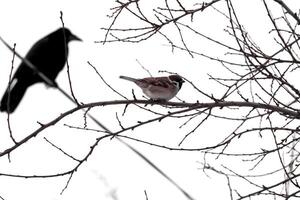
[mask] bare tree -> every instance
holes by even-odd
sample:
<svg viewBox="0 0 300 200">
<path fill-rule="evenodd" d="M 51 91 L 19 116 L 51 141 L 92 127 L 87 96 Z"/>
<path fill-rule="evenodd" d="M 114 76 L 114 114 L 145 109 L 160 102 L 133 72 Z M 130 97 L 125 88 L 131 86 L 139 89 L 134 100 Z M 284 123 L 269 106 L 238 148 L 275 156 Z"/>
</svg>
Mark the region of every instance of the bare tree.
<svg viewBox="0 0 300 200">
<path fill-rule="evenodd" d="M 237 124 L 233 130 L 229 132 L 224 131 L 224 139 L 210 146 L 201 147 L 194 149 L 204 153 L 205 158 L 202 164 L 203 171 L 213 171 L 227 177 L 231 199 L 245 199 L 255 196 L 288 199 L 292 197 L 299 197 L 299 185 L 297 180 L 299 175 L 298 148 L 299 90 L 296 75 L 299 68 L 299 35 L 297 30 L 300 20 L 296 8 L 291 8 L 283 1 L 279 0 L 269 1 L 263 0 L 260 6 L 265 9 L 265 16 L 272 25 L 268 36 L 273 39 L 275 44 L 271 51 L 263 46 L 254 42 L 255 38 L 248 33 L 239 16 L 239 10 L 233 5 L 237 2 L 232 0 L 203 2 L 189 2 L 177 0 L 170 0 L 160 1 L 156 7 L 146 7 L 144 1 L 138 0 L 136 1 L 116 1 L 119 5 L 114 8 L 111 25 L 106 30 L 106 36 L 103 43 L 122 41 L 123 42 L 141 42 L 158 35 L 168 42 L 172 50 L 181 50 L 193 57 L 201 56 L 215 61 L 229 73 L 222 75 L 209 75 L 211 80 L 219 84 L 220 92 L 211 94 L 187 80 L 194 88 L 194 92 L 205 97 L 210 103 L 199 103 L 201 100 L 185 109 L 168 114 L 168 116 L 174 115 L 187 120 L 185 125 L 194 121 L 199 121 L 195 128 L 188 132 L 179 144 L 183 143 L 190 135 L 195 134 L 206 121 L 220 119 Z M 207 10 L 213 10 L 215 15 L 222 15 L 229 25 L 224 29 L 224 33 L 236 42 L 230 43 L 218 39 L 211 34 L 204 34 L 200 26 L 195 25 L 200 17 Z M 215 55 L 203 53 L 203 49 L 192 44 L 198 39 L 206 40 L 218 48 L 227 49 L 227 53 L 221 58 Z M 225 161 L 215 166 L 209 161 L 212 157 L 222 160 L 223 156 L 228 159 L 241 160 L 243 170 L 234 170 L 227 166 Z M 136 26 L 125 27 L 121 26 L 123 13 L 130 13 L 137 21 Z M 252 138 L 254 134 L 257 138 L 247 144 L 256 147 L 242 149 L 234 146 L 240 142 L 240 138 Z M 270 158 L 277 160 L 276 167 L 260 174 L 255 170 L 270 165 Z M 249 191 L 240 192 L 238 184 L 234 185 L 236 179 L 249 186 Z M 261 140 L 269 140 L 269 146 L 259 145 Z M 275 16 L 271 10 L 281 8 L 281 13 L 276 12 Z M 251 10 L 249 14 L 249 19 L 255 11 Z M 163 148 L 175 149 L 171 147 L 159 146 Z M 278 174 L 283 175 L 278 179 Z M 174 31 L 169 31 L 172 27 Z"/>
<path fill-rule="evenodd" d="M 190 102 L 188 98 L 182 98 L 175 102 L 157 102 L 137 99 L 133 91 L 131 99 L 127 98 L 109 83 L 105 79 L 92 63 L 88 63 L 110 89 L 124 99 L 83 104 L 76 103 L 76 107 L 64 113 L 47 123 L 41 124 L 41 127 L 20 141 L 16 141 L 11 132 L 11 139 L 15 142 L 12 146 L 1 152 L 0 156 L 9 156 L 14 151 L 49 127 L 54 125 L 63 119 L 81 110 L 86 109 L 83 117 L 85 122 L 84 126 L 67 126 L 78 130 L 98 132 L 100 134 L 85 155 L 79 159 L 68 153 L 64 149 L 45 138 L 48 143 L 76 163 L 72 168 L 63 172 L 40 176 L 32 175 L 0 174 L 4 176 L 20 177 L 27 178 L 68 176 L 69 178 L 63 191 L 66 189 L 74 174 L 92 154 L 101 141 L 105 139 L 130 140 L 157 148 L 176 151 L 197 152 L 203 156 L 200 166 L 204 173 L 215 173 L 225 177 L 229 193 L 228 199 L 245 199 L 254 197 L 276 199 L 289 199 L 293 197 L 299 197 L 300 187 L 297 180 L 300 175 L 299 168 L 299 161 L 298 132 L 300 93 L 297 76 L 300 60 L 298 53 L 300 49 L 298 27 L 300 20 L 298 14 L 283 1 L 279 0 L 263 0 L 259 6 L 264 8 L 266 17 L 272 26 L 268 34 L 273 40 L 274 48 L 265 50 L 264 46 L 254 42 L 255 38 L 246 30 L 233 0 L 215 0 L 208 2 L 169 0 L 162 0 L 149 5 L 149 1 L 143 0 L 116 1 L 116 5 L 112 10 L 110 17 L 112 21 L 109 27 L 103 29 L 106 37 L 98 43 L 125 42 L 136 43 L 155 38 L 160 38 L 167 43 L 171 51 L 181 51 L 192 57 L 204 57 L 217 63 L 221 73 L 208 75 L 212 83 L 219 89 L 212 92 L 205 89 L 197 82 L 191 81 L 188 72 L 185 78 L 187 83 L 193 90 L 196 101 Z M 139 128 L 157 122 L 165 123 L 165 118 L 181 123 L 179 127 L 185 130 L 185 136 L 174 145 L 153 142 L 141 139 L 128 134 L 129 130 L 139 132 Z M 212 34 L 201 33 L 201 26 L 197 25 L 200 16 L 204 15 L 208 11 L 226 21 L 227 25 L 224 29 L 223 33 L 231 42 L 220 40 Z M 119 126 L 112 131 L 99 123 L 89 112 L 96 106 L 111 107 L 116 105 L 122 106 L 122 112 L 116 114 L 114 119 Z M 188 139 L 199 133 L 201 128 L 208 124 L 212 126 L 220 121 L 225 122 L 231 127 L 227 129 L 223 128 L 217 132 L 221 135 L 210 144 L 202 143 L 191 145 Z M 130 106 L 134 106 L 142 112 L 147 113 L 148 118 L 130 125 L 125 122 L 125 114 L 130 113 Z M 125 144 L 179 189 L 187 199 L 194 199 L 189 194 L 148 159 L 125 142 Z M 215 49 L 222 49 L 227 52 L 222 57 L 206 53 L 195 41 L 208 41 Z M 101 129 L 91 129 L 86 124 L 90 118 L 100 125 Z M 136 23 L 127 24 L 124 16 L 132 18 Z M 280 8 L 281 12 L 274 15 L 272 8 Z M 205 134 L 202 133 L 201 139 L 205 141 Z M 74 95 L 68 99 L 76 99 Z M 146 200 L 149 198 L 145 191 Z"/>
</svg>

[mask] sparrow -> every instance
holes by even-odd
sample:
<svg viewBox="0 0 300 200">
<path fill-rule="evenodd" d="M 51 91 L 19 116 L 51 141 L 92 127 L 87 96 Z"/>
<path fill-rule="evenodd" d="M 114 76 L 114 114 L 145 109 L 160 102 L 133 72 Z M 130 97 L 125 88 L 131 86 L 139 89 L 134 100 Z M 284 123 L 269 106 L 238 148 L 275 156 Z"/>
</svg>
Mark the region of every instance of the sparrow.
<svg viewBox="0 0 300 200">
<path fill-rule="evenodd" d="M 38 71 L 42 73 L 54 83 L 54 87 L 57 86 L 55 80 L 59 72 L 63 69 L 65 64 L 67 60 L 68 52 L 68 42 L 75 40 L 80 41 L 82 40 L 75 35 L 67 28 L 60 28 L 55 31 L 47 35 L 36 42 L 31 48 L 26 55 L 25 59 L 35 66 Z M 23 97 L 27 89 L 34 84 L 40 82 L 44 82 L 42 78 L 36 73 L 36 71 L 27 66 L 26 62 L 21 62 L 17 69 L 12 77 L 10 86 L 8 86 L 1 100 L 0 105 L 0 111 L 4 112 L 11 113 L 16 109 Z"/>
<path fill-rule="evenodd" d="M 169 75 L 171 76 L 161 77 L 150 77 L 139 79 L 129 77 L 125 76 L 120 76 L 121 79 L 124 79 L 133 82 L 141 88 L 144 94 L 153 100 L 164 101 L 168 101 L 174 97 L 178 92 L 181 88 L 184 81 L 181 76 L 177 75 Z"/>
</svg>

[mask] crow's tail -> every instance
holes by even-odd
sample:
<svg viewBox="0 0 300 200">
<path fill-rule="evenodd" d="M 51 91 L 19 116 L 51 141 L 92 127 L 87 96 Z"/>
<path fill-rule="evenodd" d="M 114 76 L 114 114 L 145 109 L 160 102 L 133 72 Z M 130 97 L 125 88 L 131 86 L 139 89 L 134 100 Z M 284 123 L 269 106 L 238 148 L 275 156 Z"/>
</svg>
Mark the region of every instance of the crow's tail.
<svg viewBox="0 0 300 200">
<path fill-rule="evenodd" d="M 28 87 L 28 84 L 25 84 L 19 81 L 15 81 L 17 82 L 14 84 L 14 80 L 11 85 L 10 90 L 7 88 L 1 100 L 0 105 L 0 111 L 10 113 L 14 112 L 14 111 L 19 104 L 23 97 Z"/>
</svg>

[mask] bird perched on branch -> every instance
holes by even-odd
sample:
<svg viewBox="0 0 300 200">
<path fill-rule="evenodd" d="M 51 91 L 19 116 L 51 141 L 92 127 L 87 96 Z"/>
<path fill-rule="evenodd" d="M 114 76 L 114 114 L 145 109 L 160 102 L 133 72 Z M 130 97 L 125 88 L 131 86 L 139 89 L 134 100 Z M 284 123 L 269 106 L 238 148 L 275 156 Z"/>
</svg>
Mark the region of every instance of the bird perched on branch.
<svg viewBox="0 0 300 200">
<path fill-rule="evenodd" d="M 10 113 L 14 111 L 19 104 L 25 93 L 28 88 L 32 85 L 39 82 L 43 82 L 49 85 L 49 82 L 51 86 L 57 86 L 55 80 L 58 74 L 63 68 L 67 60 L 68 52 L 68 42 L 75 40 L 81 41 L 82 40 L 73 34 L 72 34 L 70 30 L 66 28 L 59 28 L 59 29 L 49 34 L 35 43 L 31 48 L 26 55 L 24 60 L 30 62 L 34 66 L 34 70 L 26 64 L 26 62 L 22 61 L 13 76 L 11 80 L 11 84 L 7 88 L 1 100 L 0 105 L 0 111 L 4 111 Z M 51 80 L 46 82 L 45 79 Z"/>
<path fill-rule="evenodd" d="M 177 75 L 169 75 L 171 76 L 163 77 L 150 77 L 139 79 L 137 79 L 125 76 L 120 76 L 121 79 L 124 79 L 133 82 L 141 88 L 144 94 L 153 100 L 157 100 L 168 101 L 174 97 L 178 92 L 181 88 L 184 81 L 181 76 Z"/>
</svg>

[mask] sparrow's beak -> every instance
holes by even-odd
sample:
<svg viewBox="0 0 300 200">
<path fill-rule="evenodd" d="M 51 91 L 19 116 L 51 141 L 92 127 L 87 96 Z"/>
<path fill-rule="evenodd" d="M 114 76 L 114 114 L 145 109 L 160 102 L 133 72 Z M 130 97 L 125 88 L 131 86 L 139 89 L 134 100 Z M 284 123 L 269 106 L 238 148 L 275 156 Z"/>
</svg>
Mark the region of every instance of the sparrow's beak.
<svg viewBox="0 0 300 200">
<path fill-rule="evenodd" d="M 71 34 L 69 38 L 70 41 L 74 40 L 81 41 L 82 41 L 80 38 L 73 34 Z"/>
</svg>

